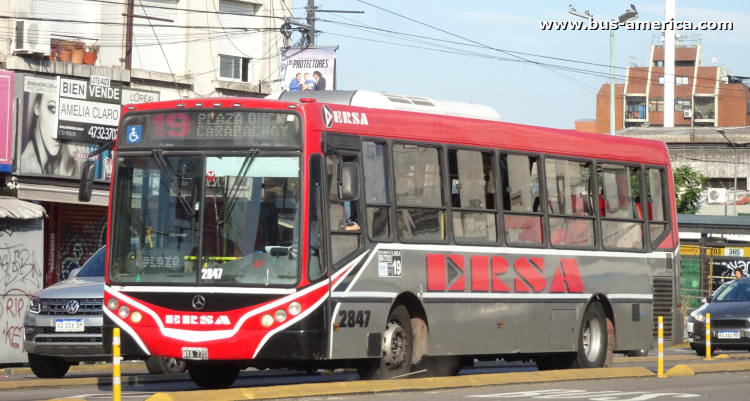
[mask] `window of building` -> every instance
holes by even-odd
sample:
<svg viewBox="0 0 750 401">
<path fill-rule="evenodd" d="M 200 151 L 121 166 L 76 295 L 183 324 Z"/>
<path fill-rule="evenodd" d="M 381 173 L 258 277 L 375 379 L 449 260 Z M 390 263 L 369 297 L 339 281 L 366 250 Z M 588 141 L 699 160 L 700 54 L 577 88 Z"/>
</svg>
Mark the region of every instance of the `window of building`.
<svg viewBox="0 0 750 401">
<path fill-rule="evenodd" d="M 678 85 L 682 86 L 684 85 L 688 85 L 688 77 L 684 76 L 676 76 L 675 79 L 675 85 Z"/>
<path fill-rule="evenodd" d="M 442 194 L 441 169 L 438 148 L 404 144 L 393 144 L 393 154 L 394 172 L 396 177 L 397 229 L 399 236 L 402 240 L 424 240 L 441 241 L 445 239 L 444 222 L 445 211 Z"/>
<path fill-rule="evenodd" d="M 390 199 L 389 195 L 387 165 L 386 164 L 386 145 L 382 143 L 378 143 L 369 141 L 363 141 L 362 146 L 363 168 L 365 179 L 365 198 L 367 219 L 368 233 L 371 238 L 375 240 L 384 240 L 390 238 L 389 207 Z"/>
<path fill-rule="evenodd" d="M 605 249 L 643 249 L 643 229 L 640 190 L 640 169 L 636 167 L 630 167 L 606 164 L 597 165 L 597 178 L 599 197 L 601 221 L 602 239 Z"/>
<path fill-rule="evenodd" d="M 241 57 L 225 55 L 219 55 L 220 77 L 228 79 L 239 80 L 243 82 L 250 82 L 250 78 L 249 74 L 250 70 L 250 59 Z"/>
<path fill-rule="evenodd" d="M 666 230 L 667 226 L 663 180 L 662 175 L 662 170 L 650 168 L 646 170 L 646 187 L 648 203 L 648 212 L 650 236 L 653 245 L 659 245 L 655 242 Z"/>
<path fill-rule="evenodd" d="M 649 111 L 656 111 L 663 112 L 664 110 L 664 100 L 661 98 L 651 98 L 653 99 L 649 99 Z"/>
<path fill-rule="evenodd" d="M 747 107 L 746 109 L 747 115 L 750 115 L 750 100 L 747 100 Z"/>
<path fill-rule="evenodd" d="M 696 96 L 694 100 L 694 119 L 715 119 L 715 97 L 698 97 Z"/>
<path fill-rule="evenodd" d="M 551 244 L 559 246 L 590 247 L 595 245 L 593 202 L 591 195 L 591 182 L 590 163 L 584 162 L 561 160 L 547 158 L 545 162 L 545 174 L 547 193 L 550 239 Z"/>
<path fill-rule="evenodd" d="M 338 172 L 339 164 L 343 162 L 357 162 L 356 157 L 353 156 L 330 153 L 326 155 L 326 170 L 329 198 L 329 215 L 331 234 L 331 250 L 332 262 L 335 264 L 358 249 L 361 243 L 359 220 L 360 213 L 357 201 L 340 201 L 338 193 L 339 182 Z"/>
<path fill-rule="evenodd" d="M 544 202 L 542 202 L 539 184 L 538 158 L 520 155 L 502 155 L 501 160 L 501 174 L 503 187 L 504 229 L 506 241 L 511 244 L 543 244 L 542 231 L 542 219 Z"/>
<path fill-rule="evenodd" d="M 675 103 L 674 110 L 679 112 L 684 111 L 691 110 L 691 107 L 692 103 L 691 99 L 675 99 Z"/>
<path fill-rule="evenodd" d="M 682 61 L 676 60 L 675 63 L 675 67 L 694 67 L 695 65 L 695 61 L 691 60 L 687 61 Z"/>
<path fill-rule="evenodd" d="M 658 85 L 664 85 L 665 83 L 665 78 L 664 76 L 660 76 L 659 78 L 658 76 Z"/>
<path fill-rule="evenodd" d="M 627 110 L 626 113 L 626 119 L 646 119 L 646 96 L 627 96 L 626 99 Z"/>
<path fill-rule="evenodd" d="M 496 202 L 495 177 L 491 153 L 486 152 L 463 150 L 449 150 L 449 170 L 451 182 L 451 200 L 453 208 L 453 232 L 456 239 L 490 242 L 496 242 L 497 238 L 496 221 Z"/>
<path fill-rule="evenodd" d="M 664 61 L 660 60 L 658 61 L 654 61 L 653 64 L 654 67 L 663 67 L 664 65 Z"/>
</svg>

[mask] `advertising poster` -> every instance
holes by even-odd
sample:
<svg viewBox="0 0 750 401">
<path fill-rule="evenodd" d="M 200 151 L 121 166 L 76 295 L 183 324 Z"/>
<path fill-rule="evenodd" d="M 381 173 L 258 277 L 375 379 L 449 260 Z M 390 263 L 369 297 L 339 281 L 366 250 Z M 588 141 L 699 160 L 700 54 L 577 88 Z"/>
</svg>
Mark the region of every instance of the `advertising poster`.
<svg viewBox="0 0 750 401">
<path fill-rule="evenodd" d="M 334 90 L 335 86 L 334 82 L 335 76 L 335 48 L 303 49 L 293 49 L 283 49 L 281 54 L 282 60 L 281 70 L 282 72 L 282 85 L 289 91 L 309 91 Z"/>
<path fill-rule="evenodd" d="M 58 125 L 55 138 L 58 139 L 104 143 L 111 141 L 115 138 L 120 115 L 122 100 L 122 86 L 118 84 L 112 84 L 110 78 L 95 76 L 91 76 L 90 81 L 58 77 Z"/>
<path fill-rule="evenodd" d="M 79 177 L 81 165 L 88 157 L 89 153 L 97 149 L 102 144 L 90 141 L 73 141 L 56 139 L 58 127 L 58 80 L 26 75 L 24 79 L 24 91 L 22 100 L 23 120 L 20 124 L 22 133 L 20 140 L 20 161 L 17 167 L 18 172 L 22 174 L 36 174 L 52 176 L 73 177 Z M 111 175 L 111 151 L 107 151 L 95 159 L 99 162 L 95 179 L 109 179 Z M 120 106 L 116 105 L 119 114 Z"/>
<path fill-rule="evenodd" d="M 11 172 L 12 168 L 12 123 L 13 103 L 14 81 L 14 73 L 9 71 L 0 71 L 0 172 Z"/>
</svg>

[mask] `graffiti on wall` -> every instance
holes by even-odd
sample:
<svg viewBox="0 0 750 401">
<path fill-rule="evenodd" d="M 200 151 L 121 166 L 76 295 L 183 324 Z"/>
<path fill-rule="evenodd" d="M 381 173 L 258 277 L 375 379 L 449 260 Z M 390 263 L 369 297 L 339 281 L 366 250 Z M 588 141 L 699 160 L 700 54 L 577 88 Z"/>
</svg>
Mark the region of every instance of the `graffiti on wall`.
<svg viewBox="0 0 750 401">
<path fill-rule="evenodd" d="M 61 228 L 59 256 L 60 264 L 60 279 L 63 280 L 67 279 L 71 271 L 82 266 L 100 247 L 104 245 L 107 226 L 106 213 L 101 219 L 94 221 L 89 221 L 73 227 L 67 226 L 63 224 Z"/>
<path fill-rule="evenodd" d="M 25 362 L 27 357 L 23 348 L 23 317 L 32 294 L 42 289 L 43 284 L 42 249 L 42 224 L 40 220 L 30 224 L 16 225 L 0 223 L 0 331 L 2 338 L 0 345 L 0 363 L 12 363 Z"/>
</svg>

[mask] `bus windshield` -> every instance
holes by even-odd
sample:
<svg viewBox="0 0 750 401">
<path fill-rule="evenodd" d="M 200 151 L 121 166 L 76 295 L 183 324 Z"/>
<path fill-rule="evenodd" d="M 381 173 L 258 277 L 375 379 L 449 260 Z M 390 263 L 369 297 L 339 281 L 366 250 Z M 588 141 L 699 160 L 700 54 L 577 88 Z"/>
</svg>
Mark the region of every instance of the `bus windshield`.
<svg viewBox="0 0 750 401">
<path fill-rule="evenodd" d="M 176 155 L 155 151 L 149 156 L 126 156 L 118 157 L 111 243 L 112 255 L 109 271 L 110 282 L 119 284 L 138 283 L 180 283 L 256 285 L 295 285 L 298 280 L 298 257 L 300 174 L 299 158 L 295 156 L 264 156 L 262 152 L 235 153 L 228 156 Z"/>
</svg>

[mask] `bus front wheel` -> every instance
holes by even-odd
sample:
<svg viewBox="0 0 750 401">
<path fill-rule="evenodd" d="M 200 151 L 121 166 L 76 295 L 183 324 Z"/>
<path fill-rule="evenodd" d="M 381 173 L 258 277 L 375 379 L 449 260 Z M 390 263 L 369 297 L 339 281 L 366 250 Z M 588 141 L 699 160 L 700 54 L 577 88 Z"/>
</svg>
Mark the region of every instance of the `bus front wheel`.
<svg viewBox="0 0 750 401">
<path fill-rule="evenodd" d="M 596 302 L 592 302 L 586 309 L 583 316 L 579 338 L 578 350 L 572 368 L 600 368 L 604 366 L 608 349 L 608 341 L 607 320 L 602 306 Z"/>
<path fill-rule="evenodd" d="M 390 313 L 383 336 L 381 352 L 381 358 L 367 361 L 358 366 L 358 372 L 361 379 L 366 380 L 377 380 L 390 379 L 410 373 L 412 364 L 413 344 L 413 334 L 410 316 L 407 309 L 404 305 L 397 305 Z"/>
<path fill-rule="evenodd" d="M 189 375 L 195 384 L 202 388 L 209 389 L 224 389 L 230 387 L 239 375 L 240 369 L 231 365 L 217 364 L 190 364 L 187 366 Z"/>
</svg>

